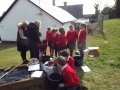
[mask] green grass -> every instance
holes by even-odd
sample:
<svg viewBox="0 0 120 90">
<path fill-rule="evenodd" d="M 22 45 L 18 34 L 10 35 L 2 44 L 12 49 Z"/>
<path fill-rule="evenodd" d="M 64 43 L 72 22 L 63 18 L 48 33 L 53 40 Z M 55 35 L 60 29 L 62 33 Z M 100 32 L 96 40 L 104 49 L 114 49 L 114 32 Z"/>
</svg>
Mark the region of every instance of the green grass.
<svg viewBox="0 0 120 90">
<path fill-rule="evenodd" d="M 83 85 L 84 85 L 90 89 L 88 90 L 120 90 L 120 19 L 110 19 L 112 20 L 108 20 L 104 21 L 104 30 L 105 38 L 100 34 L 95 35 L 91 36 L 88 36 L 87 41 L 87 45 L 88 47 L 93 46 L 99 46 L 100 48 L 100 53 L 99 57 L 96 57 L 92 58 L 88 57 L 87 53 L 85 53 L 85 57 L 84 64 L 88 66 L 92 71 L 88 73 L 84 73 L 83 81 Z M 15 44 L 0 44 L 0 67 L 4 67 L 4 68 L 8 67 L 15 66 L 21 62 L 22 61 L 20 57 L 20 53 L 17 51 L 16 46 Z M 79 76 L 81 76 L 81 70 L 79 67 L 77 71 Z M 28 57 L 29 59 L 29 55 L 28 53 Z"/>
<path fill-rule="evenodd" d="M 120 90 L 120 58 L 120 25 L 120 19 L 112 19 L 114 20 L 110 20 L 104 21 L 104 33 L 106 38 L 102 38 L 104 37 L 100 34 L 91 36 L 88 37 L 87 42 L 87 46 L 99 46 L 100 48 L 100 56 L 95 58 L 91 58 L 86 55 L 85 60 L 85 64 L 89 66 L 92 71 L 90 73 L 86 73 L 84 76 L 84 80 L 83 81 L 85 85 L 85 86 L 89 87 L 89 90 Z"/>
<path fill-rule="evenodd" d="M 2 44 L 4 43 L 0 44 L 0 67 L 5 68 L 6 68 L 18 65 L 18 64 L 22 63 L 22 60 L 20 56 L 20 53 L 17 51 L 16 44 Z M 27 52 L 28 53 L 27 58 L 29 54 L 29 53 Z"/>
</svg>

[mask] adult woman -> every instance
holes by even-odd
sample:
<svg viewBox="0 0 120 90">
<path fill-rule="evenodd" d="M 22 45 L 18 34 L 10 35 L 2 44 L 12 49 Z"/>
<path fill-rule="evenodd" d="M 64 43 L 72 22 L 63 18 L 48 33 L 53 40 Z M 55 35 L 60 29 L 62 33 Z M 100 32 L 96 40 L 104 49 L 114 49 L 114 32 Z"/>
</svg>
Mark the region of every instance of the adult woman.
<svg viewBox="0 0 120 90">
<path fill-rule="evenodd" d="M 26 52 L 28 51 L 27 40 L 28 32 L 27 27 L 28 23 L 25 21 L 22 23 L 18 23 L 18 27 L 17 38 L 17 50 L 21 53 L 21 57 L 23 61 L 23 63 L 27 64 L 26 63 L 28 62 L 26 58 Z"/>
<path fill-rule="evenodd" d="M 41 44 L 40 38 L 38 37 L 40 37 L 39 33 L 40 21 L 36 20 L 35 23 L 31 23 L 33 22 L 29 23 L 28 28 L 28 38 L 29 42 L 30 52 L 31 58 L 37 58 L 39 61 L 39 44 Z"/>
</svg>

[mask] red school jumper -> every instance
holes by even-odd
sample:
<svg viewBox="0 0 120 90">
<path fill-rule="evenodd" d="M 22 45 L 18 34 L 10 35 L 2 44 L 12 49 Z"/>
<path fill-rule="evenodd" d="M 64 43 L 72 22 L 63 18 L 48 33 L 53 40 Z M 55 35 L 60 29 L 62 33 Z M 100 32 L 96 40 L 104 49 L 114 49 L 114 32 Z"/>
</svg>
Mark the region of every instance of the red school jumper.
<svg viewBox="0 0 120 90">
<path fill-rule="evenodd" d="M 87 33 L 88 33 L 86 29 L 81 29 L 79 33 L 78 40 L 79 38 L 79 44 L 87 42 L 86 41 Z"/>
<path fill-rule="evenodd" d="M 54 51 L 53 50 L 51 47 L 51 41 L 52 35 L 51 31 L 47 31 L 46 34 L 46 39 L 50 50 L 49 50 L 50 52 L 50 56 L 53 56 Z"/>
<path fill-rule="evenodd" d="M 79 85 L 80 83 L 80 79 L 79 78 L 73 69 L 67 64 L 66 65 L 66 66 L 61 73 L 63 76 L 65 83 L 64 82 L 64 87 L 70 87 L 75 85 Z"/>
<path fill-rule="evenodd" d="M 76 72 L 76 67 L 75 66 L 73 57 L 68 56 L 68 60 L 67 58 L 66 63 L 68 63 L 71 68 Z"/>
<path fill-rule="evenodd" d="M 76 68 L 74 64 L 74 60 L 72 56 L 71 58 L 70 55 L 66 61 L 66 62 L 76 73 Z M 57 63 L 55 59 L 52 63 L 52 65 L 57 65 Z"/>
<path fill-rule="evenodd" d="M 58 45 L 58 43 L 59 33 L 56 33 L 54 36 L 52 33 L 51 41 L 53 45 L 54 47 L 54 45 Z"/>
<path fill-rule="evenodd" d="M 47 31 L 46 34 L 46 38 L 47 42 L 51 42 L 51 38 L 52 34 L 51 31 Z"/>
<path fill-rule="evenodd" d="M 78 31 L 76 30 L 72 30 L 74 31 L 69 30 L 66 35 L 67 39 L 67 43 L 70 43 L 74 45 L 75 44 L 78 37 Z M 70 52 L 70 56 L 74 55 L 73 54 L 74 46 L 69 48 Z"/>
<path fill-rule="evenodd" d="M 59 34 L 58 43 L 60 50 L 62 50 L 66 49 L 67 41 L 65 34 Z"/>
<path fill-rule="evenodd" d="M 67 39 L 67 42 L 70 43 L 75 43 L 78 37 L 78 31 L 76 30 L 71 31 L 69 30 L 66 35 Z"/>
<path fill-rule="evenodd" d="M 55 50 L 55 55 L 57 58 L 58 50 L 58 41 L 59 33 L 57 33 L 54 35 L 52 34 L 51 42 L 52 44 L 52 49 Z M 54 50 L 53 53 L 54 55 Z M 53 55 L 52 54 L 52 56 L 53 56 Z"/>
</svg>

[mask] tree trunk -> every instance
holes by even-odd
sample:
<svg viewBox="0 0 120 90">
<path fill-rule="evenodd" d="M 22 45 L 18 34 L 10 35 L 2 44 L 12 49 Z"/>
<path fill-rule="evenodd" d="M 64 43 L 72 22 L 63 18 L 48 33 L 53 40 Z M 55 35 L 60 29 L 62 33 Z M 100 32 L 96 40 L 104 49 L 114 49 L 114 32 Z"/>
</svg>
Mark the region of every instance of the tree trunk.
<svg viewBox="0 0 120 90">
<path fill-rule="evenodd" d="M 116 0 L 116 17 L 119 18 L 120 18 L 120 0 Z"/>
</svg>

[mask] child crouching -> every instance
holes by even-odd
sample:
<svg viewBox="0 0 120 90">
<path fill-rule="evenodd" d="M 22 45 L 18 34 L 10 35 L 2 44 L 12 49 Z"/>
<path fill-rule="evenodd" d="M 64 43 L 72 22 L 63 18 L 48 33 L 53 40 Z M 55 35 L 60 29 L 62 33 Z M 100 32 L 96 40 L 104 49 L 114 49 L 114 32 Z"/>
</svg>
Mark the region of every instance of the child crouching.
<svg viewBox="0 0 120 90">
<path fill-rule="evenodd" d="M 61 68 L 61 75 L 63 76 L 64 82 L 65 83 L 60 83 L 58 86 L 58 90 L 63 90 L 64 87 L 65 89 L 66 90 L 77 90 L 79 88 L 80 80 L 76 73 L 66 62 L 65 58 L 61 56 L 56 59 L 57 63 L 57 66 Z"/>
</svg>

